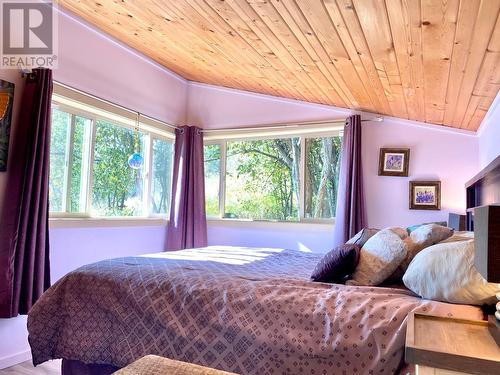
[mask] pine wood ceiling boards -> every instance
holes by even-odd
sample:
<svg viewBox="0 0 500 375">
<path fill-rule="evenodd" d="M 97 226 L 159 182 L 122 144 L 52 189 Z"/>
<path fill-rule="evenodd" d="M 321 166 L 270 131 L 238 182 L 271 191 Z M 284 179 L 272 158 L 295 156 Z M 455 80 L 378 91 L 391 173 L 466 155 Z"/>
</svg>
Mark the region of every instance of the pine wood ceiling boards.
<svg viewBox="0 0 500 375">
<path fill-rule="evenodd" d="M 95 26 L 189 80 L 307 101 L 361 110 L 458 128 L 476 130 L 500 88 L 500 20 L 499 16 L 500 0 L 209 0 L 58 0 L 59 4 Z"/>
</svg>

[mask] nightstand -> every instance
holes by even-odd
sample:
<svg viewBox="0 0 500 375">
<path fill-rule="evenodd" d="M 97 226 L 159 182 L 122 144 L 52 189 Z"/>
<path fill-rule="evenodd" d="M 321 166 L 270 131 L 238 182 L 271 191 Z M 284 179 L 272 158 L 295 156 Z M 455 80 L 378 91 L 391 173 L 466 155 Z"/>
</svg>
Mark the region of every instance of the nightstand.
<svg viewBox="0 0 500 375">
<path fill-rule="evenodd" d="M 411 313 L 408 318 L 406 337 L 405 359 L 407 363 L 415 365 L 417 375 L 440 375 L 465 374 L 496 375 L 500 374 L 500 350 L 488 330 L 488 322 L 484 321 L 457 319 L 417 313 Z"/>
</svg>

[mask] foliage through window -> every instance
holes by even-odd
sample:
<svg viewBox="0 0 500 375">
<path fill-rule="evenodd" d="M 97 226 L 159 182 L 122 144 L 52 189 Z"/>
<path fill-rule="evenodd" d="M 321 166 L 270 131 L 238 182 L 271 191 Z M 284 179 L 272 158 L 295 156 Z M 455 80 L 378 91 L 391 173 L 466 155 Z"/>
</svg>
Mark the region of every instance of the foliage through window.
<svg viewBox="0 0 500 375">
<path fill-rule="evenodd" d="M 207 214 L 226 218 L 264 220 L 293 221 L 331 219 L 335 217 L 336 199 L 341 149 L 341 136 L 329 136 L 327 137 L 296 137 L 254 140 L 222 141 L 216 144 L 205 145 L 205 170 Z M 219 198 L 224 202 L 224 214 L 219 213 Z M 222 184 L 219 183 L 219 176 L 223 176 Z M 219 192 L 219 186 L 223 186 L 222 192 Z M 225 151 L 222 156 L 221 149 Z"/>
<path fill-rule="evenodd" d="M 338 180 L 340 165 L 341 137 L 324 137 L 322 138 L 309 138 L 305 140 L 306 155 L 305 176 L 305 217 L 316 219 L 327 219 L 335 217 Z"/>
<path fill-rule="evenodd" d="M 266 140 L 230 142 L 227 143 L 227 151 L 225 217 L 231 218 L 278 220 L 299 220 L 299 192 L 300 138 Z"/>
<path fill-rule="evenodd" d="M 205 182 L 205 197 L 206 215 L 209 217 L 217 217 L 219 214 L 219 198 L 221 162 L 221 146 L 217 144 L 205 145 L 204 150 L 204 160 Z"/>
<path fill-rule="evenodd" d="M 52 112 L 51 144 L 50 155 L 50 165 L 49 198 L 51 211 L 58 212 L 81 212 L 85 210 L 86 202 L 86 171 L 84 166 L 89 154 L 88 144 L 90 139 L 90 120 L 80 116 L 73 116 L 68 113 L 55 109 Z"/>
<path fill-rule="evenodd" d="M 153 142 L 152 175 L 151 190 L 151 214 L 167 214 L 170 206 L 172 173 L 173 153 L 173 146 L 172 142 L 159 139 L 154 139 Z"/>
<path fill-rule="evenodd" d="M 148 132 L 135 130 L 118 123 L 94 117 L 73 113 L 71 109 L 61 108 L 55 105 L 52 111 L 51 145 L 50 153 L 49 203 L 51 215 L 76 215 L 100 217 L 111 217 L 161 215 L 168 215 L 170 202 L 173 141 Z M 128 164 L 128 157 L 136 151 L 145 157 L 144 167 L 132 170 Z"/>
<path fill-rule="evenodd" d="M 138 134 L 139 142 L 137 151 L 135 147 L 134 130 L 120 127 L 106 121 L 96 120 L 96 131 L 94 151 L 93 172 L 92 216 L 143 216 L 143 169 L 131 169 L 127 163 L 129 156 L 135 151 L 144 154 L 143 134 Z"/>
</svg>

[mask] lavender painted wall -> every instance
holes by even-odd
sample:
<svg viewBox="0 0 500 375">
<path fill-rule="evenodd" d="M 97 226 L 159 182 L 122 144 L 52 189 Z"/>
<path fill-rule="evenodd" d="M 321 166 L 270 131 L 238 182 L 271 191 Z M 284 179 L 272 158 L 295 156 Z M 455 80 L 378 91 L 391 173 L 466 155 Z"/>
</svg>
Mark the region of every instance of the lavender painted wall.
<svg viewBox="0 0 500 375">
<path fill-rule="evenodd" d="M 477 137 L 473 133 L 453 130 L 412 121 L 386 117 L 384 122 L 367 122 L 363 124 L 363 164 L 366 192 L 368 223 L 371 227 L 404 226 L 422 222 L 447 220 L 448 212 L 462 212 L 465 208 L 465 182 L 479 170 L 479 154 Z M 352 113 L 344 109 L 308 103 L 201 84 L 189 83 L 188 123 L 210 128 L 238 127 L 251 125 L 324 120 L 344 117 Z M 231 244 L 258 246 L 264 242 L 266 246 L 287 247 L 302 249 L 307 248 L 312 251 L 324 251 L 331 246 L 331 229 L 323 227 L 311 234 L 311 227 L 281 226 L 276 230 L 266 228 L 209 222 L 209 244 Z M 438 179 L 442 181 L 442 211 L 408 210 L 408 182 L 414 179 Z M 411 147 L 410 176 L 406 178 L 378 176 L 378 156 L 380 147 Z M 369 114 L 362 114 L 364 118 L 374 117 Z"/>
<path fill-rule="evenodd" d="M 70 271 L 83 265 L 102 260 L 111 258 L 149 253 L 162 251 L 165 239 L 165 226 L 128 226 L 126 227 L 114 227 L 58 228 L 51 228 L 50 233 L 51 259 L 51 278 L 53 283 Z"/>
<path fill-rule="evenodd" d="M 59 68 L 53 71 L 55 80 L 125 107 L 169 123 L 183 125 L 186 119 L 187 95 L 187 81 L 136 52 L 93 28 L 69 13 L 60 11 L 59 22 Z"/>
<path fill-rule="evenodd" d="M 187 124 L 201 126 L 205 128 L 225 128 L 243 126 L 291 122 L 318 121 L 328 119 L 345 117 L 351 112 L 345 109 L 313 104 L 299 101 L 259 94 L 198 83 L 189 82 L 188 97 Z"/>
<path fill-rule="evenodd" d="M 496 97 L 485 118 L 478 132 L 479 142 L 479 150 L 480 168 L 483 168 L 500 155 L 500 92 Z"/>
<path fill-rule="evenodd" d="M 364 123 L 363 128 L 363 153 L 362 158 L 363 164 L 368 221 L 369 226 L 381 228 L 389 226 L 407 226 L 418 223 L 430 221 L 447 221 L 449 212 L 465 213 L 466 202 L 465 189 L 465 182 L 477 173 L 479 166 L 477 136 L 436 127 L 431 127 L 408 121 L 386 118 L 383 123 Z M 440 180 L 442 193 L 441 211 L 412 210 L 408 209 L 408 200 L 409 192 L 408 185 L 410 180 Z M 406 147 L 411 148 L 409 172 L 409 178 L 378 176 L 378 160 L 379 150 L 383 147 Z"/>
</svg>

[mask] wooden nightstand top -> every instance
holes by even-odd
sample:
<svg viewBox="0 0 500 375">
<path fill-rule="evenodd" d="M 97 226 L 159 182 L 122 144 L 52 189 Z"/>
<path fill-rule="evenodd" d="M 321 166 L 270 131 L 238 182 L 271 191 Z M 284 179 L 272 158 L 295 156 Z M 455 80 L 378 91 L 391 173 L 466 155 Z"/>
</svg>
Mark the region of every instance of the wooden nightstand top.
<svg viewBox="0 0 500 375">
<path fill-rule="evenodd" d="M 475 374 L 487 374 L 496 375 L 500 374 L 500 349 L 488 331 L 488 322 L 483 321 L 456 319 L 416 313 L 411 313 L 409 317 L 407 329 L 405 359 L 407 363 Z"/>
</svg>

